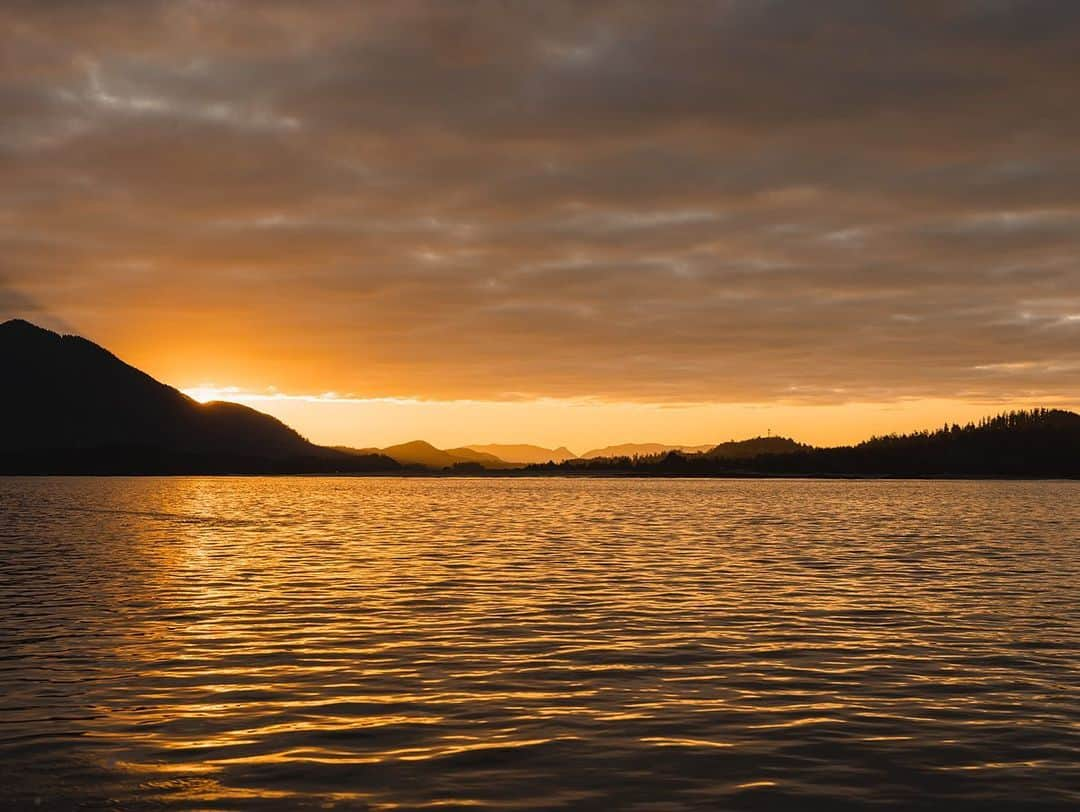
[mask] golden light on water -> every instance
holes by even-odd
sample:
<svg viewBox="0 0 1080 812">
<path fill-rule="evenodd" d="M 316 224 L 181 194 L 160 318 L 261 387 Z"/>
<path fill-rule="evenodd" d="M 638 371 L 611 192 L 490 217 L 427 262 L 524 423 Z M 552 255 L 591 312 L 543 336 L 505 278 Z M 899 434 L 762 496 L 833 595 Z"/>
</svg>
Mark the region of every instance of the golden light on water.
<svg viewBox="0 0 1080 812">
<path fill-rule="evenodd" d="M 0 632 L 38 638 L 38 631 L 72 623 L 80 632 L 28 644 L 0 678 L 6 696 L 21 672 L 39 674 L 67 663 L 63 683 L 19 682 L 21 703 L 45 690 L 55 719 L 14 725 L 38 760 L 63 743 L 56 730 L 77 730 L 81 758 L 98 772 L 82 788 L 174 806 L 265 801 L 419 806 L 443 804 L 503 806 L 516 797 L 589 799 L 623 786 L 637 797 L 657 793 L 730 807 L 745 792 L 777 792 L 794 805 L 826 787 L 852 800 L 920 779 L 919 764 L 1006 785 L 1030 775 L 1065 795 L 1052 763 L 1033 754 L 1069 699 L 1052 687 L 1070 668 L 1059 657 L 1076 630 L 1044 619 L 1072 596 L 1077 551 L 1061 528 L 1074 525 L 1072 483 L 167 478 L 32 481 L 28 509 L 15 515 L 15 545 L 0 570 L 19 609 L 0 613 Z M 1017 568 L 1041 573 L 1016 600 Z M 75 602 L 23 600 L 48 588 Z M 3 750 L 5 760 L 32 771 L 18 751 Z M 515 765 L 492 783 L 491 765 Z M 789 769 L 795 755 L 811 764 L 802 772 Z M 59 567 L 49 583 L 33 572 Z M 842 762 L 845 785 L 828 776 Z M 952 528 L 947 538 L 938 531 L 945 514 Z"/>
<path fill-rule="evenodd" d="M 1080 810 L 1080 545 L 1080 415 L 1080 347 L 1080 2 L 754 2 L 451 2 L 8 0 L 0 3 L 0 349 L 6 386 L 0 397 L 0 606 L 0 806 L 15 809 L 540 809 L 603 810 L 1000 809 Z"/>
</svg>

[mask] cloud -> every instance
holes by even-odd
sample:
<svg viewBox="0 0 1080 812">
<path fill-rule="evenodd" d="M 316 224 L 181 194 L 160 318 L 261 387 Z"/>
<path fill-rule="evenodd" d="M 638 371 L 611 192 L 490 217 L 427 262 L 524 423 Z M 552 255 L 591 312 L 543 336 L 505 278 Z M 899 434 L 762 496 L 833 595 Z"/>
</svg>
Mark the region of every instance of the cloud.
<svg viewBox="0 0 1080 812">
<path fill-rule="evenodd" d="M 32 320 L 39 325 L 63 333 L 70 333 L 71 329 L 66 322 L 49 311 L 36 301 L 18 291 L 8 288 L 0 278 L 0 322 L 18 318 Z"/>
<path fill-rule="evenodd" d="M 586 397 L 654 401 L 835 401 L 923 397 L 1075 397 L 1080 359 L 1080 107 L 1080 9 L 1056 2 L 748 2 L 449 3 L 107 2 L 7 3 L 0 14 L 11 41 L 0 64 L 0 229 L 8 283 L 103 340 L 142 334 L 146 355 L 176 355 L 175 346 L 200 337 L 184 364 L 213 364 L 212 345 L 291 391 L 335 390 L 373 397 Z"/>
</svg>

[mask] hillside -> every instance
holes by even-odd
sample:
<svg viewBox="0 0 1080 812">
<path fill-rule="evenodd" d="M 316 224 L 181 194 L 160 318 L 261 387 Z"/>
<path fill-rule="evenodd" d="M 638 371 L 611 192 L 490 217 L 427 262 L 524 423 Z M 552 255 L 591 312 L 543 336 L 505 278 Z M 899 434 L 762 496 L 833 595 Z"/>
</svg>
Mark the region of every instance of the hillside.
<svg viewBox="0 0 1080 812">
<path fill-rule="evenodd" d="M 646 457 L 669 453 L 673 451 L 688 453 L 702 453 L 710 450 L 714 447 L 710 445 L 689 446 L 671 445 L 652 443 L 626 443 L 591 450 L 580 456 L 584 459 L 631 457 Z"/>
<path fill-rule="evenodd" d="M 476 451 L 470 448 L 439 449 L 427 442 L 419 440 L 383 448 L 378 452 L 406 466 L 419 466 L 436 470 L 467 464 L 479 465 L 486 469 L 502 469 L 516 467 L 492 455 Z"/>
<path fill-rule="evenodd" d="M 1005 413 L 963 426 L 952 424 L 936 430 L 872 438 L 854 446 L 817 450 L 796 454 L 761 457 L 757 467 L 766 471 L 776 466 L 786 469 L 839 473 L 850 472 L 869 475 L 964 476 L 1080 476 L 1080 414 L 1056 409 L 1037 409 Z"/>
<path fill-rule="evenodd" d="M 740 441 L 731 441 L 720 444 L 703 453 L 708 457 L 728 459 L 748 459 L 767 454 L 788 454 L 812 450 L 810 446 L 801 444 L 789 438 L 781 437 L 758 437 Z"/>
<path fill-rule="evenodd" d="M 551 461 L 558 462 L 576 458 L 576 455 L 564 446 L 554 449 L 550 449 L 539 446 L 526 444 L 488 444 L 486 445 L 471 445 L 466 447 L 473 451 L 491 455 L 508 463 L 521 464 L 543 463 Z"/>
<path fill-rule="evenodd" d="M 873 438 L 853 446 L 818 448 L 801 447 L 797 452 L 764 453 L 742 458 L 709 454 L 689 455 L 673 451 L 661 457 L 640 459 L 616 458 L 570 461 L 559 465 L 533 466 L 532 470 L 565 473 L 592 473 L 617 472 L 645 476 L 688 475 L 711 476 L 736 476 L 755 475 L 945 477 L 1080 477 L 1080 415 L 1062 410 L 1039 409 L 1006 413 L 964 426 L 950 425 L 937 430 Z M 780 438 L 756 438 L 745 443 L 725 444 L 737 451 L 760 447 L 761 439 L 794 442 Z"/>
<path fill-rule="evenodd" d="M 0 402 L 0 453 L 5 455 L 7 469 L 38 469 L 37 461 L 51 459 L 50 465 L 68 470 L 105 468 L 123 470 L 125 459 L 140 470 L 178 466 L 183 470 L 214 470 L 216 459 L 228 470 L 281 470 L 283 460 L 305 461 L 300 470 L 333 469 L 345 462 L 353 469 L 367 462 L 377 468 L 388 468 L 388 459 L 350 457 L 313 444 L 275 418 L 239 404 L 222 402 L 201 404 L 135 368 L 85 338 L 54 333 L 19 319 L 0 324 L 0 356 L 4 364 L 5 395 Z"/>
</svg>

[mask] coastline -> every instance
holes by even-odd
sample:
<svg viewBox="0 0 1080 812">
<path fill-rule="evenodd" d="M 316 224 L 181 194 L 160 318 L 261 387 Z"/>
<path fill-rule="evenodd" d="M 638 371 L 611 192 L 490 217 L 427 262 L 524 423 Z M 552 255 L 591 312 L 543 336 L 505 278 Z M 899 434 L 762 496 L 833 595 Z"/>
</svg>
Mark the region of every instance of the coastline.
<svg viewBox="0 0 1080 812">
<path fill-rule="evenodd" d="M 212 478 L 219 479 L 242 478 L 296 478 L 319 479 L 327 478 L 442 479 L 474 480 L 483 479 L 531 479 L 648 480 L 738 480 L 879 481 L 987 481 L 1080 482 L 1080 475 L 1048 474 L 1044 475 L 966 474 L 881 474 L 789 473 L 781 474 L 746 472 L 705 474 L 699 473 L 583 472 L 579 473 L 522 471 L 518 472 L 502 470 L 485 473 L 467 473 L 434 471 L 366 472 L 245 472 L 241 471 L 191 472 L 161 471 L 113 472 L 11 472 L 0 470 L 0 478 L 18 479 L 77 478 L 109 479 L 138 478 Z"/>
</svg>

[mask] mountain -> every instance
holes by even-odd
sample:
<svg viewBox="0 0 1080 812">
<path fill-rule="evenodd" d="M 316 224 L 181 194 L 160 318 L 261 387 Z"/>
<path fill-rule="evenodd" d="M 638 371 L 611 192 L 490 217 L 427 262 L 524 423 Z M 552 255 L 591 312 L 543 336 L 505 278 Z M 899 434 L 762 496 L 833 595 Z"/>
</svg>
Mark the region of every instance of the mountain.
<svg viewBox="0 0 1080 812">
<path fill-rule="evenodd" d="M 506 461 L 493 454 L 485 452 L 478 451 L 469 447 L 461 447 L 457 448 L 446 449 L 446 453 L 458 459 L 459 462 L 470 462 L 477 463 L 487 468 L 501 468 L 516 467 L 517 464 Z"/>
<path fill-rule="evenodd" d="M 564 462 L 557 465 L 535 466 L 535 470 L 557 473 L 619 473 L 643 476 L 735 476 L 758 475 L 783 476 L 958 477 L 1049 477 L 1080 478 L 1080 414 L 1053 408 L 1005 413 L 963 426 L 949 425 L 937 430 L 872 438 L 856 445 L 827 448 L 798 447 L 795 451 L 783 451 L 794 442 L 783 438 L 760 438 L 717 446 L 717 454 L 686 454 L 674 451 L 658 457 L 632 459 L 602 458 Z M 752 456 L 738 457 L 741 452 Z"/>
<path fill-rule="evenodd" d="M 515 465 L 506 462 L 493 455 L 476 451 L 470 448 L 460 448 L 441 450 L 424 441 L 414 441 L 381 449 L 380 453 L 395 460 L 402 465 L 417 466 L 433 469 L 450 468 L 467 464 L 478 465 L 486 469 L 511 468 Z"/>
<path fill-rule="evenodd" d="M 368 448 L 358 448 L 347 446 L 332 446 L 331 448 L 336 451 L 354 456 L 361 456 L 381 453 L 380 449 L 372 447 Z"/>
<path fill-rule="evenodd" d="M 1009 412 L 971 424 L 909 434 L 876 437 L 853 446 L 814 449 L 783 437 L 760 437 L 713 446 L 681 447 L 652 444 L 634 444 L 596 449 L 580 460 L 565 448 L 550 450 L 534 446 L 488 445 L 441 450 L 421 440 L 381 450 L 331 449 L 315 445 L 275 418 L 234 402 L 201 404 L 131 366 L 84 338 L 54 333 L 19 319 L 0 323 L 0 352 L 5 388 L 0 401 L 0 473 L 305 473 L 399 471 L 402 465 L 476 472 L 517 467 L 539 457 L 544 462 L 530 465 L 532 471 L 569 474 L 615 472 L 646 476 L 686 475 L 952 476 L 1080 477 L 1080 414 L 1056 409 Z"/>
<path fill-rule="evenodd" d="M 545 463 L 551 461 L 560 462 L 578 457 L 574 453 L 562 446 L 556 449 L 549 449 L 534 445 L 524 444 L 488 444 L 486 445 L 471 445 L 466 448 L 476 452 L 492 455 L 508 463 L 521 464 Z"/>
<path fill-rule="evenodd" d="M 654 456 L 674 451 L 690 453 L 700 453 L 709 451 L 714 447 L 710 445 L 690 446 L 668 445 L 653 443 L 631 443 L 609 446 L 592 450 L 582 455 L 582 459 L 646 456 Z"/>
<path fill-rule="evenodd" d="M 720 444 L 703 453 L 709 457 L 729 459 L 748 459 L 767 454 L 785 454 L 811 450 L 810 446 L 801 444 L 788 437 L 758 437 L 740 441 L 731 441 Z"/>
<path fill-rule="evenodd" d="M 218 402 L 201 404 L 129 365 L 96 344 L 80 337 L 58 334 L 18 319 L 0 323 L 0 358 L 3 364 L 5 395 L 0 401 L 0 453 L 6 457 L 6 468 L 38 469 L 37 460 L 51 459 L 50 465 L 76 470 L 83 466 L 123 469 L 123 459 L 141 469 L 148 467 L 215 470 L 215 459 L 227 470 L 281 470 L 283 460 L 304 461 L 298 470 L 333 469 L 345 462 L 353 469 L 367 461 L 380 468 L 392 467 L 387 459 L 351 457 L 311 443 L 280 421 L 241 404 Z"/>
<path fill-rule="evenodd" d="M 380 453 L 390 457 L 402 465 L 411 465 L 432 468 L 441 468 L 450 466 L 458 461 L 450 455 L 426 442 L 417 440 L 380 449 Z"/>
</svg>

